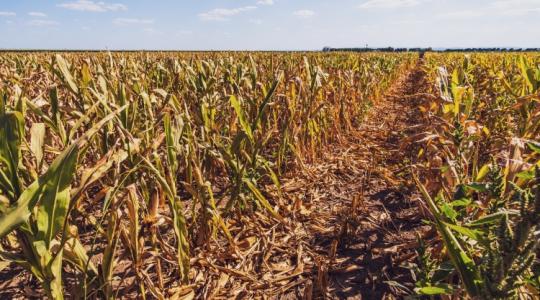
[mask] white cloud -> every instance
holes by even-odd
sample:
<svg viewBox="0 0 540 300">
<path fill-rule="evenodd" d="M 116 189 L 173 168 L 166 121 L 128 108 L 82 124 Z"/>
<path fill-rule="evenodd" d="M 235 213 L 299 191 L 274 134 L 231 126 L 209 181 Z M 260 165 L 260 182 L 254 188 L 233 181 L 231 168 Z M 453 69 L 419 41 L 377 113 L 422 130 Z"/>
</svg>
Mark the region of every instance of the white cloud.
<svg viewBox="0 0 540 300">
<path fill-rule="evenodd" d="M 27 25 L 32 26 L 39 27 L 52 26 L 59 25 L 59 23 L 55 21 L 51 20 L 29 20 L 31 21 L 27 22 Z"/>
<path fill-rule="evenodd" d="M 0 12 L 0 17 L 9 17 L 16 16 L 16 13 L 15 12 L 1 11 Z"/>
<path fill-rule="evenodd" d="M 127 10 L 127 6 L 123 4 L 118 3 L 114 3 L 96 2 L 88 0 L 78 0 L 76 1 L 64 3 L 56 5 L 66 9 L 80 11 L 97 12 L 118 11 L 122 11 Z"/>
<path fill-rule="evenodd" d="M 462 10 L 445 12 L 437 15 L 438 18 L 445 19 L 472 19 L 480 17 L 496 16 L 517 17 L 536 12 L 540 12 L 540 0 L 499 0 L 491 3 L 491 4 L 472 10 Z"/>
<path fill-rule="evenodd" d="M 117 18 L 113 20 L 113 23 L 117 25 L 133 25 L 142 24 L 146 25 L 153 24 L 155 20 L 149 19 L 129 18 Z"/>
<path fill-rule="evenodd" d="M 309 18 L 315 16 L 315 12 L 311 10 L 299 10 L 292 13 L 296 16 L 302 18 Z"/>
<path fill-rule="evenodd" d="M 540 0 L 500 0 L 496 1 L 493 1 L 492 4 L 494 7 L 505 8 L 511 8 L 518 7 L 523 8 L 528 7 L 529 9 L 532 5 L 532 7 L 536 7 L 540 6 Z"/>
<path fill-rule="evenodd" d="M 48 16 L 44 13 L 40 12 L 29 12 L 28 15 L 34 17 L 46 17 Z"/>
<path fill-rule="evenodd" d="M 258 7 L 252 6 L 244 6 L 246 7 L 241 7 L 237 8 L 229 9 L 218 8 L 204 13 L 201 13 L 198 15 L 201 20 L 210 21 L 225 21 L 229 19 L 229 17 L 231 17 L 247 11 L 253 10 L 257 8 Z"/>
<path fill-rule="evenodd" d="M 477 10 L 460 10 L 462 11 L 457 11 L 444 13 L 437 15 L 439 18 L 446 19 L 465 19 L 472 18 L 481 17 L 485 15 L 485 12 Z"/>
<path fill-rule="evenodd" d="M 420 0 L 368 0 L 359 6 L 359 8 L 367 9 L 370 8 L 391 8 L 408 7 L 415 6 L 419 5 L 422 1 Z"/>
<path fill-rule="evenodd" d="M 249 22 L 253 24 L 260 25 L 264 22 L 260 19 L 249 19 Z"/>
<path fill-rule="evenodd" d="M 520 8 L 510 9 L 501 13 L 504 15 L 513 16 L 520 16 L 525 15 L 531 13 L 540 12 L 540 7 L 536 8 Z"/>
<path fill-rule="evenodd" d="M 274 4 L 274 0 L 260 0 L 256 2 L 258 3 L 256 4 L 261 5 L 272 5 Z"/>
<path fill-rule="evenodd" d="M 540 0 L 500 0 L 492 3 L 492 7 L 500 14 L 505 15 L 512 15 L 516 16 L 523 15 L 534 12 L 540 12 Z"/>
</svg>

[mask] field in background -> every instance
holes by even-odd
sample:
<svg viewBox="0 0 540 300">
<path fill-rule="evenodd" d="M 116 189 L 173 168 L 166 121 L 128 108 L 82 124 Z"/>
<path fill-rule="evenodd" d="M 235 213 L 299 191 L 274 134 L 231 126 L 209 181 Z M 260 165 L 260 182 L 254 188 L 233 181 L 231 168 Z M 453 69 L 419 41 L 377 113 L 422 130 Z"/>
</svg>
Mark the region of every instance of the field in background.
<svg viewBox="0 0 540 300">
<path fill-rule="evenodd" d="M 301 221 L 302 206 L 282 182 L 309 170 L 311 165 L 325 160 L 325 154 L 359 132 L 371 109 L 386 103 L 397 84 L 422 85 L 419 93 L 391 95 L 397 102 L 418 113 L 414 134 L 403 134 L 398 142 L 405 148 L 415 150 L 402 174 L 384 175 L 403 179 L 403 183 L 390 179 L 398 189 L 410 185 L 422 196 L 416 208 L 436 234 L 406 249 L 411 255 L 394 267 L 411 269 L 413 281 L 401 282 L 390 279 L 380 283 L 390 286 L 390 294 L 448 295 L 489 299 L 537 295 L 540 288 L 540 264 L 537 257 L 540 224 L 540 174 L 537 170 L 540 154 L 540 55 L 533 53 L 478 54 L 428 53 L 421 60 L 416 53 L 134 53 L 39 53 L 0 53 L 0 283 L 7 296 L 65 298 L 122 298 L 135 297 L 187 299 L 232 296 L 226 291 L 241 287 L 235 297 L 262 297 L 271 287 L 277 296 L 294 289 L 293 297 L 315 297 L 329 295 L 332 283 L 332 261 L 341 238 L 332 243 L 327 257 L 310 253 L 308 244 L 281 251 L 290 252 L 292 269 L 277 266 L 281 258 L 273 256 L 269 232 L 288 231 Z M 356 211 L 358 198 L 340 202 L 341 209 Z M 245 233 L 258 220 L 272 229 Z M 29 284 L 36 288 L 32 295 L 22 287 Z M 421 73 L 425 80 L 419 81 L 408 75 Z M 390 131 L 389 124 L 383 123 L 377 131 Z M 309 261 L 313 269 L 298 269 Z M 355 237 L 354 230 L 339 234 Z M 369 180 L 357 179 L 369 189 Z"/>
</svg>

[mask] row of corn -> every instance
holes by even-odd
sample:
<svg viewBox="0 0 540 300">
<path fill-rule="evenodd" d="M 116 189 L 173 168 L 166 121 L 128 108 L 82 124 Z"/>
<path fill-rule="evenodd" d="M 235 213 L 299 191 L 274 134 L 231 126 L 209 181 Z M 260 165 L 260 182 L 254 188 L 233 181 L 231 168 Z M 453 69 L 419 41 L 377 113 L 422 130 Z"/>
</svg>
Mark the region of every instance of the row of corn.
<svg viewBox="0 0 540 300">
<path fill-rule="evenodd" d="M 0 55 L 0 267 L 5 268 L 8 263 L 24 269 L 40 283 L 44 294 L 53 300 L 67 297 L 115 299 L 123 286 L 122 274 L 133 274 L 139 297 L 168 298 L 167 280 L 190 283 L 190 255 L 218 235 L 234 245 L 227 219 L 234 214 L 246 214 L 260 210 L 279 220 L 280 176 L 320 156 L 319 149 L 360 123 L 365 112 L 397 75 L 413 63 L 414 57 L 408 54 L 192 53 L 110 53 L 88 54 L 19 53 Z M 117 265 L 120 260 L 129 262 L 127 271 L 124 263 L 121 275 Z"/>
</svg>

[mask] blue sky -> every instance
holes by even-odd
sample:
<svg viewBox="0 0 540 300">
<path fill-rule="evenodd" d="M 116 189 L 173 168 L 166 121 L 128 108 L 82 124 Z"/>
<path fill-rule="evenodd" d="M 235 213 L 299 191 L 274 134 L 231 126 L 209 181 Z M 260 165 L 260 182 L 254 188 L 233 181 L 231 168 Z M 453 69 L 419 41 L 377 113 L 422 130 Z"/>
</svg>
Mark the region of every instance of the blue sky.
<svg viewBox="0 0 540 300">
<path fill-rule="evenodd" d="M 374 46 L 414 47 L 419 46 L 448 47 L 540 47 L 540 0 L 499 0 L 495 1 L 477 0 L 304 0 L 99 0 L 1 0 L 0 5 L 0 48 L 51 49 L 130 49 L 237 50 L 315 50 L 327 46 L 337 47 Z"/>
</svg>

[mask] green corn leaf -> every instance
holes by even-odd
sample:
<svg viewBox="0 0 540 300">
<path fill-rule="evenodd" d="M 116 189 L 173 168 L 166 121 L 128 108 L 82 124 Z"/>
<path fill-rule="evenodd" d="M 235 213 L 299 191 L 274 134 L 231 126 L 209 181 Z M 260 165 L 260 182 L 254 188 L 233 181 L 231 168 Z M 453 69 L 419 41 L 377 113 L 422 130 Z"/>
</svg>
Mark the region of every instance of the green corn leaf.
<svg viewBox="0 0 540 300">
<path fill-rule="evenodd" d="M 56 177 L 44 187 L 40 200 L 40 204 L 36 216 L 37 234 L 36 238 L 45 241 L 47 248 L 56 235 L 63 227 L 68 210 L 70 199 L 70 187 L 73 176 L 75 172 L 75 168 L 77 163 L 77 156 L 74 156 L 74 159 L 65 163 Z"/>
<path fill-rule="evenodd" d="M 176 147 L 173 136 L 173 127 L 172 129 L 170 114 L 166 113 L 164 117 L 164 128 L 166 140 L 167 154 L 167 160 L 170 166 L 174 173 L 177 169 L 177 161 L 175 153 Z"/>
<path fill-rule="evenodd" d="M 21 184 L 17 174 L 18 174 L 18 170 L 17 170 L 20 159 L 20 149 L 22 141 L 24 137 L 24 121 L 21 112 L 2 112 L 0 115 L 0 158 L 0 184 L 6 196 L 9 197 L 12 203 L 20 194 Z"/>
<path fill-rule="evenodd" d="M 28 187 L 24 191 L 13 206 L 8 209 L 6 213 L 0 216 L 0 238 L 1 238 L 26 221 L 29 217 L 34 207 L 43 196 L 44 205 L 50 206 L 46 209 L 53 214 L 49 218 L 48 224 L 53 226 L 58 223 L 58 218 L 62 217 L 62 202 L 59 207 L 53 202 L 57 200 L 61 202 L 66 201 L 65 197 L 69 197 L 69 192 L 65 191 L 71 183 L 74 173 L 80 148 L 105 124 L 109 121 L 119 112 L 126 107 L 123 107 L 107 116 L 97 123 L 90 129 L 78 140 L 62 152 L 53 162 L 45 174 L 41 176 Z M 49 235 L 43 234 L 44 237 L 48 236 L 58 229 L 52 227 Z M 58 199 L 54 193 L 65 193 Z"/>
<path fill-rule="evenodd" d="M 56 300 L 60 300 L 64 299 L 64 295 L 62 281 L 62 267 L 63 253 L 63 249 L 60 249 L 58 253 L 54 256 L 52 261 L 47 265 L 47 272 L 53 275 L 48 277 L 53 279 L 49 281 L 51 298 Z"/>
<path fill-rule="evenodd" d="M 283 74 L 284 73 L 280 73 L 279 77 L 274 81 L 270 90 L 267 94 L 266 92 L 265 98 L 263 102 L 260 106 L 258 110 L 257 118 L 254 120 L 251 126 L 252 132 L 256 129 L 258 124 L 262 118 L 266 107 L 272 98 L 278 86 L 281 81 Z"/>
<path fill-rule="evenodd" d="M 55 201 L 56 193 L 64 193 L 61 197 L 61 201 L 65 200 L 65 191 L 71 182 L 76 164 L 79 151 L 77 145 L 74 144 L 62 152 L 54 161 L 49 168 L 46 173 L 39 178 L 24 191 L 17 201 L 14 207 L 10 208 L 5 215 L 0 216 L 0 238 L 3 237 L 13 229 L 27 220 L 31 213 L 32 208 L 36 205 L 40 197 L 45 194 L 45 202 Z M 54 207 L 51 211 L 55 211 Z"/>
<path fill-rule="evenodd" d="M 464 184 L 463 186 L 466 190 L 478 192 L 486 192 L 487 190 L 487 185 L 483 183 L 471 183 L 469 184 Z"/>
<path fill-rule="evenodd" d="M 423 287 L 416 290 L 417 293 L 423 295 L 431 295 L 429 296 L 438 295 L 448 295 L 453 293 L 453 288 L 449 285 L 443 284 L 439 284 L 441 285 Z"/>
<path fill-rule="evenodd" d="M 42 282 L 45 292 L 50 299 L 59 300 L 63 299 L 62 276 L 62 267 L 63 249 L 59 248 L 55 255 L 52 253 L 49 248 L 43 240 L 34 240 L 32 244 L 33 250 L 38 258 L 39 268 L 44 277 Z"/>
<path fill-rule="evenodd" d="M 412 176 L 415 182 L 428 205 L 434 217 L 436 226 L 444 242 L 451 260 L 459 274 L 470 296 L 474 297 L 478 295 L 480 290 L 480 285 L 482 281 L 479 271 L 476 267 L 473 260 L 468 255 L 466 251 L 462 248 L 458 239 L 451 231 L 449 227 L 443 222 L 442 217 L 438 208 L 426 189 L 420 182 L 416 176 Z"/>
<path fill-rule="evenodd" d="M 241 105 L 236 96 L 233 95 L 230 97 L 230 101 L 231 105 L 234 109 L 238 118 L 243 131 L 253 143 L 253 139 L 254 140 L 252 131 L 250 127 Z"/>
<path fill-rule="evenodd" d="M 520 172 L 516 174 L 516 177 L 525 180 L 532 180 L 535 178 L 535 174 L 534 169 L 531 168 L 531 169 Z"/>
<path fill-rule="evenodd" d="M 482 232 L 478 230 L 472 229 L 465 227 L 457 225 L 444 222 L 443 223 L 443 224 L 452 230 L 456 232 L 466 236 L 476 241 L 483 242 L 485 241 L 485 239 Z"/>
<path fill-rule="evenodd" d="M 463 198 L 461 199 L 455 200 L 449 203 L 450 206 L 453 207 L 466 207 L 472 204 L 472 200 L 468 198 Z"/>
<path fill-rule="evenodd" d="M 118 103 L 122 106 L 128 104 L 126 93 L 125 85 L 119 82 L 118 86 L 118 90 L 117 99 Z M 129 129 L 129 122 L 128 118 L 129 114 L 129 109 L 126 109 L 120 114 L 120 118 L 123 126 L 125 127 L 123 128 Z"/>
<path fill-rule="evenodd" d="M 532 75 L 531 73 L 526 59 L 525 56 L 520 56 L 519 62 L 519 66 L 522 74 L 523 79 L 524 79 L 526 84 L 529 89 L 530 92 L 532 92 L 534 87 Z"/>
<path fill-rule="evenodd" d="M 255 197 L 259 203 L 261 205 L 270 212 L 273 216 L 279 220 L 283 220 L 283 219 L 272 207 L 268 201 L 262 194 L 252 181 L 244 177 L 243 181 Z"/>
<path fill-rule="evenodd" d="M 509 210 L 507 211 L 502 211 L 487 215 L 469 223 L 464 226 L 466 226 L 472 228 L 485 226 L 486 225 L 497 224 L 501 219 L 510 215 L 519 215 L 519 211 L 515 210 Z"/>
<path fill-rule="evenodd" d="M 442 214 L 448 219 L 455 221 L 455 220 L 458 215 L 458 213 L 447 203 L 443 203 L 440 208 Z"/>
<path fill-rule="evenodd" d="M 540 154 L 540 143 L 534 142 L 531 142 L 527 143 L 527 146 L 533 151 L 538 154 Z"/>
<path fill-rule="evenodd" d="M 105 299 L 114 299 L 113 295 L 112 283 L 113 271 L 116 260 L 115 258 L 119 239 L 118 237 L 120 233 L 118 216 L 116 211 L 111 211 L 108 216 L 108 223 L 106 235 L 107 239 L 107 243 L 103 252 L 103 256 L 100 273 L 101 277 L 101 284 L 104 286 L 103 291 L 105 295 Z"/>
</svg>

